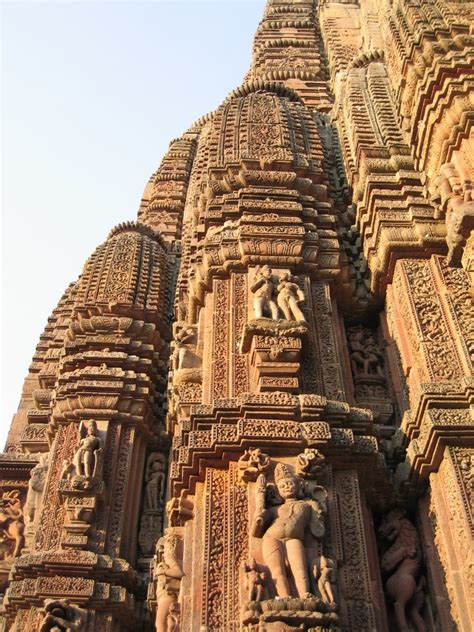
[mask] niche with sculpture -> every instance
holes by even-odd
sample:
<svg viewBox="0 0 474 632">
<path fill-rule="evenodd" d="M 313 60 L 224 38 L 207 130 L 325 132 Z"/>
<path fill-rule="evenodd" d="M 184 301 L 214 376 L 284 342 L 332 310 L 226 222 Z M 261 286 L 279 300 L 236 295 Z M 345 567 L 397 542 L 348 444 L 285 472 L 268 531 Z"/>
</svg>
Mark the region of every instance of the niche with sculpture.
<svg viewBox="0 0 474 632">
<path fill-rule="evenodd" d="M 166 458 L 164 454 L 159 452 L 153 452 L 148 457 L 146 464 L 144 480 L 144 490 L 143 509 L 140 521 L 140 527 L 138 539 L 141 551 L 143 557 L 148 558 L 152 556 L 156 542 L 162 533 L 163 527 L 164 503 L 166 488 Z"/>
<path fill-rule="evenodd" d="M 79 437 L 72 461 L 65 460 L 61 469 L 58 490 L 66 510 L 66 518 L 62 538 L 62 543 L 65 548 L 86 549 L 91 542 L 92 528 L 95 521 L 99 502 L 103 500 L 105 492 L 105 487 L 103 479 L 103 464 L 104 442 L 95 419 L 80 423 L 79 430 Z"/>
<path fill-rule="evenodd" d="M 258 392 L 279 391 L 298 392 L 300 366 L 303 341 L 309 332 L 302 306 L 306 298 L 296 278 L 288 271 L 282 271 L 278 277 L 267 264 L 256 270 L 250 285 L 251 306 L 248 324 L 244 328 L 240 348 L 242 353 L 249 353 L 252 373 L 251 380 Z"/>
<path fill-rule="evenodd" d="M 302 630 L 316 627 L 335 629 L 339 621 L 336 572 L 335 563 L 324 551 L 323 540 L 325 534 L 327 510 L 327 490 L 317 482 L 317 477 L 324 467 L 324 457 L 317 449 L 307 449 L 292 462 L 269 463 L 267 456 L 256 450 L 246 451 L 239 463 L 240 478 L 244 482 L 256 481 L 249 489 L 250 501 L 253 511 L 250 521 L 250 539 L 249 556 L 242 566 L 242 622 L 249 631 L 263 625 L 265 630 L 281 630 L 283 625 L 300 626 Z M 249 463 L 249 473 L 245 472 L 245 463 Z"/>
<path fill-rule="evenodd" d="M 397 632 L 406 632 L 411 629 L 420 632 L 426 632 L 427 628 L 423 615 L 423 608 L 425 601 L 425 588 L 426 582 L 423 572 L 423 557 L 420 539 L 416 528 L 409 518 L 404 508 L 398 507 L 391 510 L 384 515 L 378 529 L 380 556 L 380 563 L 386 598 L 389 606 L 393 607 L 393 613 Z"/>
<path fill-rule="evenodd" d="M 346 329 L 347 343 L 354 390 L 354 398 L 360 404 L 370 407 L 379 423 L 388 423 L 393 415 L 393 406 L 388 387 L 386 359 L 385 354 L 379 340 L 376 329 L 359 324 L 350 326 Z"/>
</svg>

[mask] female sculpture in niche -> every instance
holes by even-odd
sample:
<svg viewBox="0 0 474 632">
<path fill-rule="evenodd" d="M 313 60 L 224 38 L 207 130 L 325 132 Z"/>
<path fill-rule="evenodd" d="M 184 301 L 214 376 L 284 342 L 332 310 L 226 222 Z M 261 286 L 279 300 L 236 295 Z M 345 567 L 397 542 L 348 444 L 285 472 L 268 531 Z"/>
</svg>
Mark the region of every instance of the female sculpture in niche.
<svg viewBox="0 0 474 632">
<path fill-rule="evenodd" d="M 265 508 L 266 485 L 264 474 L 259 477 L 258 486 L 257 509 L 252 528 L 252 535 L 262 538 L 262 552 L 265 563 L 268 567 L 279 598 L 296 596 L 303 599 L 311 596 L 311 587 L 308 569 L 315 568 L 318 545 L 324 535 L 324 519 L 326 512 L 326 492 L 320 487 L 316 486 L 318 501 L 301 497 L 301 479 L 295 476 L 289 466 L 278 462 L 275 471 L 275 480 L 278 491 L 283 501 L 281 505 Z M 296 589 L 296 595 L 291 592 L 292 579 Z"/>
<path fill-rule="evenodd" d="M 145 478 L 146 483 L 145 502 L 145 510 L 158 510 L 163 504 L 165 488 L 165 458 L 163 454 L 159 453 L 151 453 L 148 459 Z"/>
<path fill-rule="evenodd" d="M 304 294 L 298 285 L 294 282 L 293 278 L 289 272 L 286 272 L 280 277 L 277 289 L 278 291 L 277 304 L 282 311 L 286 320 L 305 321 L 305 317 L 299 306 L 299 303 L 303 302 L 305 298 Z"/>
<path fill-rule="evenodd" d="M 79 445 L 74 455 L 73 462 L 77 476 L 84 476 L 88 478 L 101 478 L 102 460 L 103 444 L 102 440 L 98 434 L 97 425 L 94 420 L 90 420 L 87 429 L 87 433 L 85 437 L 81 438 Z"/>
</svg>

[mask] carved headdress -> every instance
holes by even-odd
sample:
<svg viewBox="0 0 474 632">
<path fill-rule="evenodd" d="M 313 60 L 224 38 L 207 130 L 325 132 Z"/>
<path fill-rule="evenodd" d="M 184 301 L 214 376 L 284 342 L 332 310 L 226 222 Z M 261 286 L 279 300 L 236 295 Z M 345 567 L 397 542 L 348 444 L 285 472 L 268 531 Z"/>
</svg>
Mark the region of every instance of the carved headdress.
<svg viewBox="0 0 474 632">
<path fill-rule="evenodd" d="M 281 480 L 290 479 L 296 479 L 296 477 L 289 465 L 282 463 L 278 463 L 275 469 L 275 482 L 278 484 Z"/>
</svg>

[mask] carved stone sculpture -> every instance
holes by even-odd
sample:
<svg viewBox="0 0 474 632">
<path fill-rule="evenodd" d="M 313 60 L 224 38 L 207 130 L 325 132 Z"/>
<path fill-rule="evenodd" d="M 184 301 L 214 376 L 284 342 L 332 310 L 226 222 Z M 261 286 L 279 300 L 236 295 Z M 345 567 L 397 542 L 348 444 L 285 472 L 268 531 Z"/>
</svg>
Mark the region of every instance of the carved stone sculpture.
<svg viewBox="0 0 474 632">
<path fill-rule="evenodd" d="M 254 518 L 252 531 L 254 536 L 262 538 L 262 552 L 279 598 L 297 596 L 303 599 L 310 595 L 310 581 L 308 571 L 311 562 L 306 548 L 314 549 L 313 541 L 321 540 L 324 534 L 324 518 L 327 507 L 317 504 L 315 500 L 299 498 L 300 486 L 297 478 L 287 465 L 279 463 L 275 471 L 275 482 L 283 503 L 278 506 L 263 508 L 265 497 L 265 487 L 260 486 L 258 493 L 260 497 L 257 502 L 259 509 Z M 296 594 L 292 594 L 289 572 L 296 586 Z M 265 475 L 261 475 L 262 483 Z"/>
<path fill-rule="evenodd" d="M 0 499 L 0 559 L 3 560 L 10 558 L 14 558 L 20 555 L 21 550 L 24 545 L 24 529 L 23 512 L 21 506 L 20 493 L 17 489 L 10 491 L 5 491 Z"/>
<path fill-rule="evenodd" d="M 174 371 L 196 368 L 200 366 L 201 362 L 200 358 L 193 352 L 193 347 L 195 346 L 196 336 L 196 328 L 182 323 L 176 323 L 175 329 L 175 333 L 173 341 L 174 348 L 172 356 L 172 367 Z"/>
<path fill-rule="evenodd" d="M 247 593 L 247 598 L 249 602 L 254 601 L 260 602 L 264 597 L 265 584 L 267 580 L 267 575 L 265 571 L 260 571 L 254 558 L 252 558 L 249 563 L 245 562 L 243 564 L 243 571 L 245 575 L 245 582 Z"/>
<path fill-rule="evenodd" d="M 74 455 L 73 462 L 75 469 L 76 476 L 84 476 L 87 478 L 100 478 L 102 473 L 102 463 L 103 443 L 98 433 L 96 421 L 90 420 L 87 426 L 86 436 L 81 439 Z"/>
<path fill-rule="evenodd" d="M 53 599 L 46 599 L 44 603 L 44 611 L 45 615 L 38 632 L 81 632 L 85 629 L 85 625 L 87 618 L 87 612 L 83 609 L 71 603 L 66 599 L 55 600 Z"/>
<path fill-rule="evenodd" d="M 304 293 L 294 281 L 290 273 L 286 272 L 279 279 L 279 283 L 277 287 L 278 294 L 277 299 L 278 306 L 283 313 L 286 320 L 305 321 L 305 317 L 299 305 L 305 298 Z"/>
<path fill-rule="evenodd" d="M 381 558 L 381 568 L 386 577 L 385 588 L 388 596 L 393 602 L 398 632 L 408 632 L 408 620 L 418 632 L 425 632 L 426 627 L 420 612 L 423 602 L 423 580 L 421 576 L 422 554 L 417 530 L 406 516 L 406 511 L 400 507 L 392 510 L 384 517 L 379 529 L 379 534 L 387 547 Z"/>
<path fill-rule="evenodd" d="M 297 475 L 306 479 L 315 479 L 317 475 L 321 472 L 324 466 L 325 456 L 315 448 L 306 448 L 297 458 L 295 468 Z"/>
<path fill-rule="evenodd" d="M 39 506 L 45 482 L 46 475 L 48 467 L 47 456 L 42 455 L 37 465 L 32 469 L 28 486 L 28 491 L 24 509 L 25 525 L 34 522 L 36 512 Z"/>
<path fill-rule="evenodd" d="M 384 377 L 383 368 L 384 359 L 370 330 L 361 326 L 355 326 L 348 329 L 348 335 L 351 365 L 354 376 L 375 376 Z"/>
<path fill-rule="evenodd" d="M 250 448 L 245 451 L 243 455 L 238 461 L 239 475 L 242 481 L 247 482 L 252 481 L 256 481 L 259 475 L 267 470 L 270 465 L 270 460 L 268 456 L 262 452 L 260 448 Z"/>
<path fill-rule="evenodd" d="M 159 453 L 152 453 L 148 458 L 145 477 L 146 484 L 145 493 L 145 510 L 157 510 L 163 506 L 166 480 L 165 473 L 165 462 L 166 460 L 163 454 Z"/>
<path fill-rule="evenodd" d="M 317 583 L 318 589 L 322 599 L 326 603 L 335 604 L 337 600 L 336 597 L 336 575 L 335 566 L 333 560 L 324 556 L 321 556 L 320 561 L 319 575 Z"/>
<path fill-rule="evenodd" d="M 257 273 L 257 279 L 250 288 L 254 296 L 253 300 L 254 314 L 255 318 L 258 319 L 269 316 L 272 320 L 279 320 L 278 307 L 274 300 L 275 294 L 275 284 L 273 280 L 272 271 L 268 265 L 264 265 Z"/>
<path fill-rule="evenodd" d="M 179 620 L 179 606 L 177 602 L 180 582 L 184 575 L 178 555 L 178 546 L 182 538 L 171 530 L 167 530 L 164 536 L 158 540 L 156 547 L 156 553 L 153 573 L 156 583 L 156 599 L 157 603 L 156 610 L 155 624 L 157 632 L 171 632 L 176 629 L 176 626 Z"/>
</svg>

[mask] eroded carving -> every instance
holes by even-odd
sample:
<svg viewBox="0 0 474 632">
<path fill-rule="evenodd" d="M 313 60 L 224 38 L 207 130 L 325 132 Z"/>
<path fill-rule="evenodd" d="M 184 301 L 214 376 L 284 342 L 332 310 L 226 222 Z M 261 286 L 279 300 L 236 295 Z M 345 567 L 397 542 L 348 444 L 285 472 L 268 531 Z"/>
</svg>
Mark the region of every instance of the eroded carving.
<svg viewBox="0 0 474 632">
<path fill-rule="evenodd" d="M 171 632 L 175 630 L 178 623 L 180 610 L 178 600 L 180 582 L 184 574 L 180 561 L 182 540 L 180 536 L 171 529 L 168 529 L 163 537 L 158 540 L 156 547 L 156 554 L 154 560 L 153 575 L 156 586 L 156 598 L 157 602 L 155 624 L 157 632 Z"/>
<path fill-rule="evenodd" d="M 45 599 L 43 609 L 45 615 L 38 632 L 81 632 L 85 630 L 85 626 L 87 619 L 87 611 L 74 604 L 71 604 L 69 600 L 65 599 L 56 600 L 52 599 Z"/>
<path fill-rule="evenodd" d="M 391 510 L 384 518 L 379 528 L 379 534 L 384 542 L 386 549 L 381 558 L 381 568 L 386 577 L 385 588 L 387 595 L 393 602 L 397 628 L 401 632 L 405 632 L 409 629 L 408 622 L 419 632 L 425 632 L 426 627 L 420 612 L 424 600 L 423 579 L 421 575 L 422 557 L 422 552 L 417 530 L 406 516 L 406 512 L 402 507 Z"/>
<path fill-rule="evenodd" d="M 268 456 L 262 452 L 260 448 L 248 448 L 238 462 L 238 470 L 240 479 L 245 482 L 256 481 L 259 475 L 260 474 L 268 470 L 270 466 L 270 460 Z"/>
<path fill-rule="evenodd" d="M 0 499 L 0 560 L 18 557 L 24 544 L 24 524 L 23 511 L 21 505 L 20 490 L 13 490 L 9 491 L 4 491 Z"/>
</svg>

